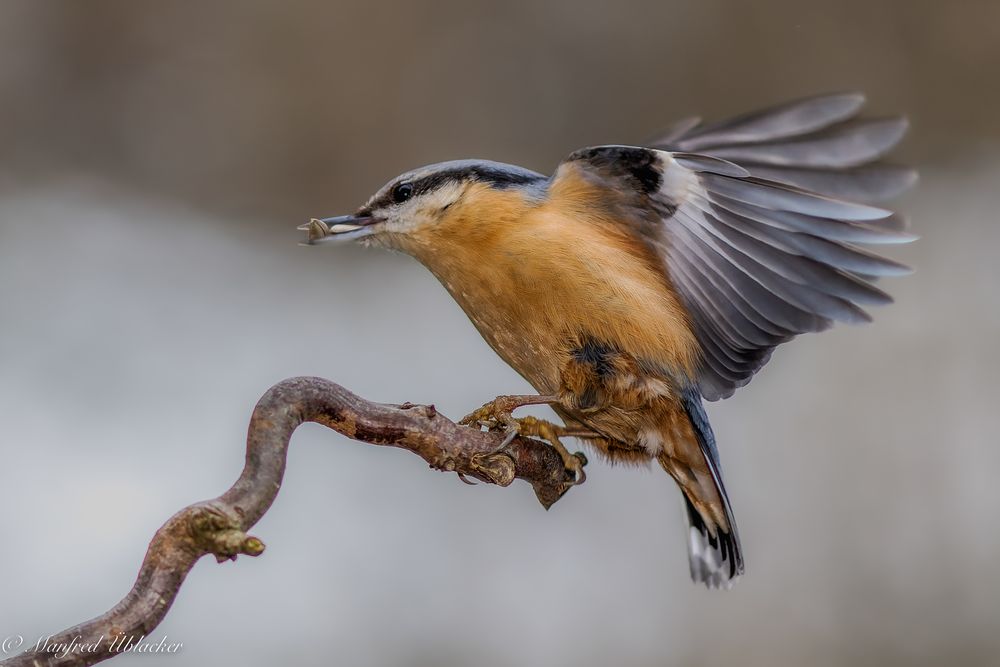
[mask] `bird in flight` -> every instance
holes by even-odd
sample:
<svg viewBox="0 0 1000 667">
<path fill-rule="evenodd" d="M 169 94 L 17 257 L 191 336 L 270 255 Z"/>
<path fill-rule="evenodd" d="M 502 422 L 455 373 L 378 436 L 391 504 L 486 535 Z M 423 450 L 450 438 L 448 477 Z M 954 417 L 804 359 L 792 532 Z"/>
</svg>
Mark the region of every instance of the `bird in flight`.
<svg viewBox="0 0 1000 667">
<path fill-rule="evenodd" d="M 578 436 L 610 461 L 636 464 L 657 461 L 681 488 L 690 525 L 688 544 L 691 578 L 712 588 L 728 588 L 744 571 L 743 555 L 715 440 L 702 402 L 727 398 L 766 364 L 774 348 L 802 333 L 823 331 L 836 322 L 869 322 L 865 307 L 890 303 L 892 298 L 874 284 L 878 278 L 908 273 L 908 268 L 859 246 L 911 242 L 902 217 L 879 205 L 916 181 L 913 170 L 879 161 L 906 133 L 905 118 L 857 119 L 865 97 L 849 92 L 805 99 L 712 124 L 689 118 L 646 146 L 607 145 L 581 149 L 568 156 L 550 177 L 516 166 L 481 160 L 450 161 L 421 168 L 393 178 L 352 215 L 315 219 L 303 227 L 311 243 L 354 240 L 407 253 L 427 267 L 452 295 L 490 346 L 537 390 L 538 395 L 497 397 L 463 421 L 544 438 L 555 447 L 579 483 L 586 458 L 567 452 L 559 437 Z M 510 416 L 517 407 L 548 403 L 565 425 Z"/>
</svg>

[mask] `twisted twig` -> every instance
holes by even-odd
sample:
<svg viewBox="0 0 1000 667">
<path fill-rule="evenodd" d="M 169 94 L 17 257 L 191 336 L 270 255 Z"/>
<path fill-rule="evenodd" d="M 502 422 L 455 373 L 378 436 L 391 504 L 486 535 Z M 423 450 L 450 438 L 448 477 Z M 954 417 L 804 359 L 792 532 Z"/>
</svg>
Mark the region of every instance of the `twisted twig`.
<svg viewBox="0 0 1000 667">
<path fill-rule="evenodd" d="M 289 441 L 293 431 L 304 422 L 318 422 L 354 439 L 373 444 L 400 447 L 421 456 L 432 467 L 507 487 L 516 477 L 530 481 L 540 502 L 548 509 L 573 484 L 573 476 L 564 467 L 560 456 L 549 446 L 537 440 L 519 437 L 498 453 L 504 435 L 460 426 L 437 413 L 433 406 L 374 404 L 333 383 L 319 378 L 299 377 L 282 381 L 267 391 L 257 404 L 249 425 L 245 468 L 236 483 L 220 497 L 190 505 L 171 517 L 154 535 L 134 585 L 125 598 L 105 614 L 48 638 L 48 645 L 71 647 L 65 652 L 27 651 L 0 663 L 4 667 L 80 666 L 94 664 L 119 654 L 129 643 L 149 634 L 164 618 L 190 569 L 200 557 L 211 553 L 221 562 L 241 554 L 256 556 L 264 552 L 264 543 L 246 533 L 270 507 L 279 490 L 285 468 Z"/>
</svg>

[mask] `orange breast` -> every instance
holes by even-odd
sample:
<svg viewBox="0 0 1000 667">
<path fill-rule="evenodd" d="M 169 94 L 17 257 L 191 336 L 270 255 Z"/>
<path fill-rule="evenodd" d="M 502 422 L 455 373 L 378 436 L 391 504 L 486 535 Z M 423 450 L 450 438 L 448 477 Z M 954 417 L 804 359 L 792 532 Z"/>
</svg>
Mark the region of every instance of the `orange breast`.
<svg viewBox="0 0 1000 667">
<path fill-rule="evenodd" d="M 477 186 L 481 190 L 466 194 L 461 205 L 435 228 L 433 242 L 416 255 L 440 279 L 495 351 L 540 391 L 554 391 L 559 385 L 559 372 L 569 353 L 568 342 L 582 336 L 598 340 L 640 359 L 692 374 L 698 347 L 684 310 L 658 258 L 629 227 L 629 222 L 611 219 L 608 208 L 589 201 L 587 189 L 563 188 L 541 203 L 526 201 L 519 193 Z"/>
</svg>

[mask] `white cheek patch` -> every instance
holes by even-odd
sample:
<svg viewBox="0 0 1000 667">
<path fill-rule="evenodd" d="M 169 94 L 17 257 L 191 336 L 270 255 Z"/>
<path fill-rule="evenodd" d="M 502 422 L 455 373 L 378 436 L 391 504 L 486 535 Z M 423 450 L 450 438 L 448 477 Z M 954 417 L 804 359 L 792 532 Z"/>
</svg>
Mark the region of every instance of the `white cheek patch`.
<svg viewBox="0 0 1000 667">
<path fill-rule="evenodd" d="M 405 234 L 435 223 L 439 220 L 442 211 L 459 199 L 465 188 L 465 182 L 448 182 L 429 192 L 418 194 L 408 201 L 391 209 L 388 217 L 383 227 L 386 231 Z"/>
<path fill-rule="evenodd" d="M 466 182 L 449 182 L 422 196 L 416 198 L 416 203 L 422 208 L 432 212 L 436 212 L 449 206 L 459 199 L 466 186 Z"/>
</svg>

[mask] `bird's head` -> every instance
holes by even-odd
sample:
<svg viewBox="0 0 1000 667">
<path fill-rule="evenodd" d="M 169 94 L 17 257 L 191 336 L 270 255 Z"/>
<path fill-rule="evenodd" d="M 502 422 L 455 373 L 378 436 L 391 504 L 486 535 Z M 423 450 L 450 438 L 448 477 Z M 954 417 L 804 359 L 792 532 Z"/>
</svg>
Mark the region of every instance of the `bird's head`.
<svg viewBox="0 0 1000 667">
<path fill-rule="evenodd" d="M 421 248 L 440 245 L 444 236 L 454 237 L 456 233 L 476 237 L 477 227 L 496 224 L 497 218 L 502 218 L 505 204 L 511 207 L 538 199 L 543 195 L 548 178 L 521 167 L 482 160 L 462 160 L 439 163 L 405 173 L 389 181 L 353 214 L 313 220 L 298 228 L 308 233 L 307 244 L 354 241 L 396 249 L 419 256 Z"/>
</svg>

